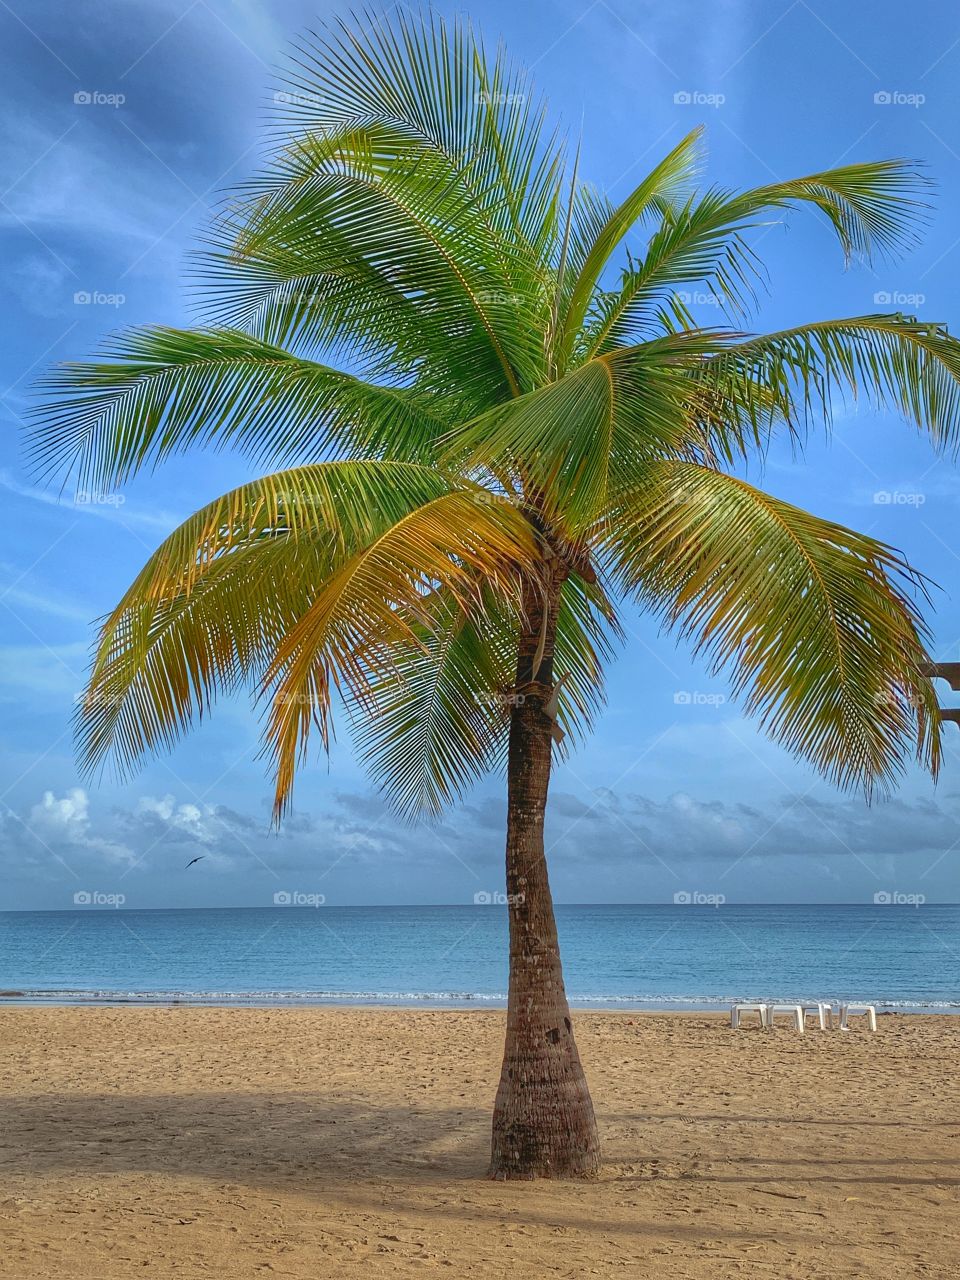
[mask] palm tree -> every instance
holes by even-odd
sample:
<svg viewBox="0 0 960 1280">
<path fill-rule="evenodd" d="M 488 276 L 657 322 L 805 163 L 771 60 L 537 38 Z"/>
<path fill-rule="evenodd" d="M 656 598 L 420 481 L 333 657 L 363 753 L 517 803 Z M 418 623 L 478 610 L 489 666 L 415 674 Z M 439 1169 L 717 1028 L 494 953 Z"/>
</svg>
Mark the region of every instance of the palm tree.
<svg viewBox="0 0 960 1280">
<path fill-rule="evenodd" d="M 740 330 L 759 276 L 749 230 L 801 205 L 824 214 L 848 259 L 908 244 L 921 211 L 915 174 L 902 162 L 855 164 L 741 193 L 697 186 L 699 130 L 686 137 L 617 205 L 582 181 L 524 76 L 459 23 L 401 16 L 357 32 L 337 23 L 303 44 L 278 102 L 283 119 L 263 169 L 219 213 L 202 258 L 203 328 L 149 328 L 122 334 L 98 362 L 67 364 L 50 373 L 34 444 L 45 466 L 100 492 L 188 447 L 229 447 L 275 472 L 215 499 L 162 542 L 103 626 L 78 733 L 87 768 L 113 754 L 126 767 L 175 741 L 220 695 L 250 686 L 261 695 L 279 819 L 313 728 L 327 744 L 335 694 L 356 732 L 357 750 L 402 814 L 435 814 L 485 771 L 506 764 L 510 974 L 505 1055 L 493 1120 L 492 1177 L 593 1175 L 599 1167 L 598 1135 L 565 994 L 543 845 L 551 760 L 585 732 L 602 700 L 602 668 L 617 637 L 617 605 L 641 601 L 722 671 L 770 736 L 843 787 L 888 788 L 912 756 L 936 772 L 940 732 L 916 600 L 924 582 L 894 549 L 757 490 L 737 472 L 779 434 L 801 443 L 809 420 L 829 421 L 832 401 L 852 392 L 901 412 L 942 446 L 956 439 L 960 350 L 943 328 L 899 315 L 860 315 L 757 336 Z M 720 297 L 732 327 L 700 328 L 679 290 L 703 285 Z"/>
</svg>

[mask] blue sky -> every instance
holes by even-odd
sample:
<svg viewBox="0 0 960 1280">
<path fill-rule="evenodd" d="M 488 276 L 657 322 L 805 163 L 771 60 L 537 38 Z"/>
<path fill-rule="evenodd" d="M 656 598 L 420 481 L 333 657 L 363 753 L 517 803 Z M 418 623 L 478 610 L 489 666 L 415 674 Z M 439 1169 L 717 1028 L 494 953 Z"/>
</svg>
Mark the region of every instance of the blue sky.
<svg viewBox="0 0 960 1280">
<path fill-rule="evenodd" d="M 196 507 L 249 475 L 241 459 L 195 454 L 131 484 L 110 503 L 82 504 L 39 487 L 23 462 L 22 423 L 35 377 L 53 360 L 86 357 L 112 329 L 145 322 L 189 324 L 184 265 L 220 191 L 252 170 L 284 51 L 316 19 L 345 8 L 298 0 L 2 0 L 0 48 L 8 127 L 0 144 L 3 315 L 0 597 L 0 908 L 70 908 L 76 891 L 123 892 L 129 906 L 265 905 L 279 888 L 322 893 L 334 903 L 463 902 L 502 885 L 503 783 L 493 777 L 437 827 L 408 830 L 390 818 L 352 759 L 345 740 L 301 773 L 295 814 L 278 835 L 268 829 L 269 783 L 258 755 L 257 719 L 244 700 L 226 704 L 170 757 L 153 761 L 127 785 L 82 783 L 74 766 L 69 718 L 84 677 L 94 618 L 107 610 L 163 535 Z M 502 34 L 514 55 L 532 67 L 557 116 L 583 129 L 583 174 L 617 197 L 698 121 L 708 125 L 708 180 L 746 187 L 851 161 L 903 155 L 923 161 L 935 182 L 932 218 L 921 245 L 900 262 L 847 269 L 826 228 L 808 213 L 761 233 L 771 284 L 757 327 L 891 308 L 958 326 L 960 15 L 945 1 L 836 7 L 823 0 L 698 0 L 667 5 L 636 0 L 529 0 L 523 5 L 484 0 L 469 11 L 491 41 Z M 609 676 L 609 706 L 592 741 L 556 774 L 548 836 L 556 896 L 563 901 L 670 901 L 677 891 L 723 892 L 729 901 L 870 901 L 877 891 L 921 892 L 932 901 L 960 901 L 960 739 L 951 725 L 940 786 L 911 773 L 897 797 L 871 808 L 832 789 L 763 739 L 684 649 L 642 617 L 628 616 L 629 645 Z M 960 657 L 960 547 L 955 543 L 959 474 L 896 419 L 854 410 L 839 415 L 832 444 L 816 436 L 802 462 L 774 453 L 761 476 L 773 493 L 894 543 L 938 584 L 931 621 L 940 660 Z"/>
</svg>

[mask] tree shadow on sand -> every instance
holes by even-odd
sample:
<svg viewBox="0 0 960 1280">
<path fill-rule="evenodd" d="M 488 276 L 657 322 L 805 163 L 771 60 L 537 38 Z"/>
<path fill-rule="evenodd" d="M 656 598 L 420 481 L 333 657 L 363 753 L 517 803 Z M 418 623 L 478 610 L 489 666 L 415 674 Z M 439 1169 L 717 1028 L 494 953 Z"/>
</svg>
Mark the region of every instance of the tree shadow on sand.
<svg viewBox="0 0 960 1280">
<path fill-rule="evenodd" d="M 32 1176 L 76 1172 L 89 1176 L 130 1173 L 173 1173 L 266 1188 L 294 1187 L 307 1193 L 363 1179 L 441 1184 L 482 1178 L 489 1151 L 489 1112 L 481 1108 L 372 1107 L 355 1100 L 324 1100 L 310 1094 L 212 1093 L 116 1094 L 13 1096 L 3 1101 L 0 1146 L 0 1172 Z M 711 1182 L 874 1183 L 960 1185 L 960 1179 L 932 1170 L 960 1170 L 960 1159 L 940 1157 L 884 1159 L 833 1148 L 820 1157 L 800 1153 L 785 1159 L 710 1151 L 708 1136 L 711 1123 L 799 1124 L 798 1117 L 767 1118 L 729 1113 L 722 1116 L 683 1116 L 685 1138 L 699 1122 L 705 1123 L 696 1169 L 667 1131 L 655 1148 L 646 1135 L 642 1154 L 624 1148 L 629 1139 L 622 1137 L 613 1145 L 603 1178 L 615 1184 L 671 1180 Z M 602 1116 L 601 1120 L 634 1127 L 679 1116 Z M 664 1168 L 654 1180 L 645 1166 L 672 1161 L 673 1173 Z"/>
<path fill-rule="evenodd" d="M 322 1100 L 305 1094 L 203 1093 L 11 1096 L 0 1105 L 0 1179 L 78 1177 L 104 1184 L 141 1174 L 206 1180 L 223 1191 L 249 1190 L 294 1195 L 337 1206 L 337 1212 L 423 1213 L 425 1194 L 432 1211 L 458 1218 L 464 1211 L 502 1226 L 506 1214 L 529 1225 L 661 1237 L 665 1223 L 654 1210 L 643 1216 L 632 1209 L 626 1221 L 592 1212 L 585 1183 L 489 1183 L 482 1179 L 489 1153 L 489 1113 L 485 1108 L 373 1108 L 352 1100 Z M 715 1226 L 671 1217 L 670 1236 L 698 1242 L 716 1237 Z M 765 1230 L 742 1225 L 725 1234 L 742 1242 L 764 1242 Z M 618 1176 L 619 1166 L 608 1166 L 601 1177 L 612 1195 L 629 1180 Z M 604 1196 L 602 1183 L 594 1194 Z"/>
</svg>

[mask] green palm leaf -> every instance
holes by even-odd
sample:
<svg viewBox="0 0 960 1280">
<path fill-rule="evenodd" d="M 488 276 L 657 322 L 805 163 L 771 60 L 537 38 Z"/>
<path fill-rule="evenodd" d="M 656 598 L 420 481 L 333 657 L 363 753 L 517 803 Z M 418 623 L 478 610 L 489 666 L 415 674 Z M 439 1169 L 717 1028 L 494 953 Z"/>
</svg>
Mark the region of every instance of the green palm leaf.
<svg viewBox="0 0 960 1280">
<path fill-rule="evenodd" d="M 570 263 L 576 270 L 563 311 L 562 323 L 556 339 L 558 350 L 557 364 L 561 370 L 565 368 L 574 342 L 582 327 L 604 271 L 613 252 L 634 225 L 654 206 L 669 206 L 695 175 L 703 129 L 699 127 L 686 136 L 633 190 L 618 207 L 609 209 L 592 236 L 580 235 L 581 246 Z M 598 210 L 604 207 L 591 200 L 590 208 Z M 577 221 L 590 225 L 581 217 Z"/>
<path fill-rule="evenodd" d="M 662 208 L 662 220 L 641 260 L 630 260 L 619 289 L 595 297 L 593 314 L 582 338 L 587 356 L 622 342 L 636 341 L 655 329 L 661 307 L 681 285 L 702 283 L 739 312 L 751 302 L 760 276 L 759 261 L 744 237 L 774 211 L 810 204 L 827 218 L 838 238 L 846 258 L 899 251 L 913 243 L 925 205 L 914 196 L 920 182 L 912 166 L 899 160 L 857 164 L 734 194 L 717 189 L 693 195 L 680 208 Z"/>
<path fill-rule="evenodd" d="M 861 396 L 878 408 L 892 408 L 929 435 L 938 449 L 960 445 L 960 345 L 941 325 L 924 323 L 899 315 L 874 315 L 819 322 L 776 333 L 735 340 L 708 362 L 704 376 L 720 385 L 740 385 L 745 406 L 755 403 L 745 389 L 752 386 L 765 389 L 778 414 L 799 428 L 811 420 L 830 420 L 835 399 Z M 765 406 L 755 405 L 762 415 Z"/>
<path fill-rule="evenodd" d="M 465 612 L 450 596 L 436 595 L 428 622 L 416 627 L 408 642 L 390 644 L 389 661 L 373 678 L 362 699 L 348 698 L 359 756 L 400 812 L 412 818 L 423 813 L 438 814 L 483 774 L 505 763 L 510 708 L 524 695 L 514 687 L 519 616 L 503 600 L 487 594 L 480 617 Z M 603 700 L 603 664 L 611 658 L 611 641 L 620 634 L 612 608 L 600 589 L 572 576 L 564 583 L 553 670 L 559 684 L 557 723 L 564 736 L 561 751 L 588 731 Z"/>
<path fill-rule="evenodd" d="M 234 330 L 178 330 L 156 328 L 128 331 L 109 348 L 110 362 L 62 365 L 47 376 L 42 385 L 48 397 L 40 413 L 30 449 L 47 472 L 76 473 L 79 487 L 105 490 L 122 483 L 143 467 L 157 465 L 170 455 L 198 445 L 235 448 L 260 465 L 290 463 L 350 449 L 373 455 L 428 459 L 446 423 L 437 405 L 400 388 L 374 385 L 334 368 L 314 363 Z"/>
</svg>

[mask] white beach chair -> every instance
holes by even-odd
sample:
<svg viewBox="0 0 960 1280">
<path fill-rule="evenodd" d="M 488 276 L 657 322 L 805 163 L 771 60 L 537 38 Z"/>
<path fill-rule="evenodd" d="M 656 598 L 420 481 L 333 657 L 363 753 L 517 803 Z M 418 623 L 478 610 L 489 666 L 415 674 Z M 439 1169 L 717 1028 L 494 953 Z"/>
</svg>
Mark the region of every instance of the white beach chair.
<svg viewBox="0 0 960 1280">
<path fill-rule="evenodd" d="M 800 1034 L 804 1034 L 805 1028 L 803 1007 L 798 1004 L 771 1004 L 767 1006 L 766 1025 L 768 1029 L 773 1029 L 775 1014 L 789 1014 L 793 1019 L 795 1028 Z"/>
<path fill-rule="evenodd" d="M 850 1016 L 866 1016 L 870 1030 L 875 1033 L 877 1030 L 876 1007 L 868 1004 L 851 1004 L 840 1004 L 839 1030 L 844 1031 L 849 1030 L 848 1020 Z"/>
<path fill-rule="evenodd" d="M 802 1006 L 804 1019 L 808 1016 L 817 1016 L 820 1030 L 834 1029 L 834 1014 L 833 1005 L 828 1002 L 813 1002 Z"/>
<path fill-rule="evenodd" d="M 736 1003 L 731 1006 L 731 1027 L 739 1030 L 741 1015 L 754 1013 L 759 1016 L 760 1026 L 764 1028 L 767 1024 L 767 1015 L 768 1005 L 761 1003 Z"/>
</svg>

